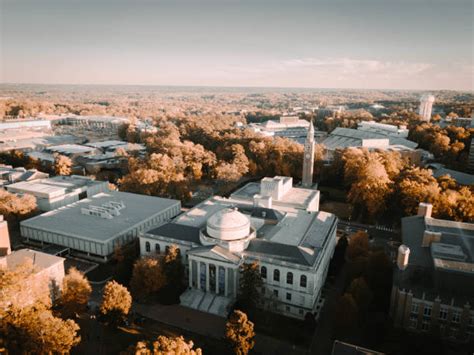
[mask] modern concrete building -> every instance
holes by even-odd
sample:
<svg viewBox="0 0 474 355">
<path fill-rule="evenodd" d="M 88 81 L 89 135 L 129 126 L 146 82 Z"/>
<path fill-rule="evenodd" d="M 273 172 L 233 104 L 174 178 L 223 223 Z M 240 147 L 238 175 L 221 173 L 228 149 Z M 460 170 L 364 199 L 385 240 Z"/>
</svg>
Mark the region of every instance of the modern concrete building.
<svg viewBox="0 0 474 355">
<path fill-rule="evenodd" d="M 434 177 L 438 178 L 442 176 L 448 176 L 456 181 L 457 184 L 465 186 L 474 186 L 474 175 L 469 174 L 454 170 L 445 168 L 443 164 L 435 163 L 427 164 L 427 168 L 431 170 Z"/>
<path fill-rule="evenodd" d="M 422 202 L 419 207 L 418 215 L 402 218 L 402 245 L 399 246 L 391 298 L 390 314 L 396 327 L 400 327 L 415 332 L 425 332 L 463 342 L 474 341 L 474 260 L 474 224 L 457 222 L 437 219 L 431 217 L 432 206 Z"/>
<path fill-rule="evenodd" d="M 180 202 L 175 200 L 115 191 L 108 191 L 95 194 L 79 201 L 51 211 L 21 222 L 20 226 L 21 236 L 28 242 L 34 241 L 62 246 L 68 248 L 72 251 L 94 260 L 101 261 L 106 261 L 117 247 L 130 242 L 137 237 L 139 233 L 166 222 L 180 213 Z"/>
<path fill-rule="evenodd" d="M 23 181 L 31 181 L 35 180 L 48 178 L 49 174 L 41 172 L 35 169 L 26 169 L 22 167 L 13 168 L 12 166 L 0 164 L 0 188 L 10 184 Z"/>
<path fill-rule="evenodd" d="M 304 147 L 303 173 L 302 176 L 302 187 L 307 188 L 312 188 L 313 184 L 314 156 L 315 152 L 314 131 L 314 127 L 312 121 L 311 121 L 307 136 Z"/>
<path fill-rule="evenodd" d="M 5 186 L 9 192 L 19 194 L 28 194 L 33 195 L 36 199 L 38 209 L 42 211 L 49 211 L 67 205 L 85 198 L 90 197 L 100 192 L 104 192 L 109 191 L 109 187 L 108 182 L 102 181 L 98 181 L 82 176 L 73 175 L 69 176 L 56 176 L 51 178 L 20 182 Z"/>
<path fill-rule="evenodd" d="M 404 138 L 408 138 L 409 131 L 405 125 L 398 126 L 394 125 L 380 123 L 373 121 L 363 121 L 358 124 L 357 130 L 359 130 L 372 132 L 379 133 L 384 135 L 389 136 Z"/>
<path fill-rule="evenodd" d="M 432 95 L 423 95 L 420 100 L 419 113 L 420 117 L 421 116 L 422 120 L 429 122 L 431 119 L 432 111 L 432 107 L 435 100 L 435 97 Z"/>
<path fill-rule="evenodd" d="M 251 194 L 248 186 L 227 198 L 215 196 L 201 203 L 167 224 L 148 231 L 140 236 L 140 249 L 142 255 L 164 252 L 169 245 L 174 244 L 180 248 L 188 277 L 189 288 L 181 297 L 182 305 L 223 316 L 227 315 L 230 305 L 235 301 L 239 284 L 239 270 L 243 263 L 258 261 L 264 284 L 261 290 L 263 301 L 260 306 L 270 311 L 301 319 L 309 312 L 318 317 L 323 301 L 321 293 L 336 242 L 337 217 L 325 212 L 311 212 L 307 210 L 312 197 L 320 196 L 313 190 L 296 189 L 296 195 L 287 196 L 291 188 L 291 178 L 278 177 L 262 181 L 261 194 Z"/>
</svg>

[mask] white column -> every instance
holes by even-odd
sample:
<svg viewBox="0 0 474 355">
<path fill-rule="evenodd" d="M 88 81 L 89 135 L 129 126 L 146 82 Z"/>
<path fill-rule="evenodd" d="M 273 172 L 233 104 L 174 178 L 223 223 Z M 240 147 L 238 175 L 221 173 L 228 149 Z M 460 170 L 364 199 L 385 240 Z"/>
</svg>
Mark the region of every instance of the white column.
<svg viewBox="0 0 474 355">
<path fill-rule="evenodd" d="M 225 288 L 224 292 L 225 296 L 228 296 L 228 278 L 229 280 L 228 275 L 228 269 L 229 268 L 225 267 L 225 277 L 224 288 Z"/>
<path fill-rule="evenodd" d="M 192 270 L 192 259 L 189 259 L 188 273 L 189 277 L 189 287 L 192 288 L 193 275 Z"/>
<path fill-rule="evenodd" d="M 219 294 L 219 265 L 215 264 L 216 270 L 216 286 L 215 290 L 216 294 Z"/>
<path fill-rule="evenodd" d="M 210 264 L 206 263 L 206 292 L 209 292 L 210 288 L 210 274 L 209 270 L 210 271 L 209 265 Z"/>
<path fill-rule="evenodd" d="M 237 274 L 236 269 L 232 269 L 232 271 L 234 274 L 234 295 L 237 295 L 238 290 L 237 289 Z"/>
<path fill-rule="evenodd" d="M 200 291 L 201 287 L 201 264 L 198 260 L 197 262 L 197 287 Z"/>
</svg>

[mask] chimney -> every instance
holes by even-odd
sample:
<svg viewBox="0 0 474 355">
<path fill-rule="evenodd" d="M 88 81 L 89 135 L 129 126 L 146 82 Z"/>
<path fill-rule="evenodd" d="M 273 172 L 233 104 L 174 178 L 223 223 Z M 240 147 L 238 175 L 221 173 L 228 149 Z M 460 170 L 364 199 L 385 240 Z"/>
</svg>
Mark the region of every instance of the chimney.
<svg viewBox="0 0 474 355">
<path fill-rule="evenodd" d="M 399 246 L 398 250 L 397 261 L 397 265 L 399 269 L 399 270 L 404 271 L 407 267 L 408 266 L 410 250 L 406 245 L 403 244 Z"/>
<path fill-rule="evenodd" d="M 433 208 L 432 204 L 428 203 L 419 203 L 418 212 L 417 216 L 423 216 L 429 218 L 431 218 L 432 212 L 432 208 Z"/>
<path fill-rule="evenodd" d="M 10 238 L 9 239 L 8 223 L 4 220 L 3 215 L 0 215 L 0 256 L 10 255 L 11 251 Z"/>
</svg>

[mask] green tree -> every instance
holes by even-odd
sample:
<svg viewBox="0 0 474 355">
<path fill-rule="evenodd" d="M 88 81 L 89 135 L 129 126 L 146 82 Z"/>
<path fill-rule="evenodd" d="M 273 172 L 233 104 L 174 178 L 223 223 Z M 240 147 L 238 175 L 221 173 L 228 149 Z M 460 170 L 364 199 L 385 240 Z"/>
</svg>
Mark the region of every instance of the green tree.
<svg viewBox="0 0 474 355">
<path fill-rule="evenodd" d="M 246 311 L 251 312 L 256 308 L 259 303 L 261 296 L 260 288 L 262 287 L 263 283 L 262 277 L 261 277 L 259 264 L 256 262 L 251 263 L 245 263 L 241 266 L 240 271 L 240 276 L 238 298 L 237 300 L 239 305 Z"/>
<path fill-rule="evenodd" d="M 247 316 L 243 311 L 235 310 L 230 316 L 229 320 L 226 324 L 226 329 L 225 336 L 233 351 L 237 355 L 244 355 L 248 354 L 250 350 L 254 347 L 255 343 L 254 339 L 255 335 L 254 328 L 254 324 L 248 320 Z"/>
</svg>

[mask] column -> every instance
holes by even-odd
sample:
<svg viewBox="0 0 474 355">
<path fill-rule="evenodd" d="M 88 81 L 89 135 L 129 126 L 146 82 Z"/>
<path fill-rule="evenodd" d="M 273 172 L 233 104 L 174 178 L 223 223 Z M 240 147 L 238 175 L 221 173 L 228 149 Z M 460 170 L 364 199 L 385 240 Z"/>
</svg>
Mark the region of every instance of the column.
<svg viewBox="0 0 474 355">
<path fill-rule="evenodd" d="M 206 264 L 206 292 L 209 292 L 210 288 L 210 271 L 209 264 Z"/>
<path fill-rule="evenodd" d="M 192 288 L 193 277 L 192 268 L 192 259 L 189 259 L 189 263 L 188 270 L 189 270 L 188 275 L 189 275 L 188 279 L 189 283 L 189 288 Z"/>
<path fill-rule="evenodd" d="M 220 294 L 219 293 L 219 265 L 217 264 L 215 264 L 216 270 L 216 289 L 215 287 L 216 295 Z"/>
<path fill-rule="evenodd" d="M 238 277 L 236 270 L 237 269 L 231 269 L 232 273 L 233 271 L 234 278 L 233 276 L 234 284 L 234 293 L 236 296 L 238 292 L 237 283 L 237 275 Z"/>
<path fill-rule="evenodd" d="M 201 287 L 201 265 L 199 261 L 197 261 L 197 287 L 200 291 Z"/>
<path fill-rule="evenodd" d="M 225 296 L 228 296 L 228 278 L 229 280 L 228 275 L 228 269 L 229 268 L 225 267 L 225 279 L 224 288 L 225 288 L 224 292 Z"/>
</svg>

